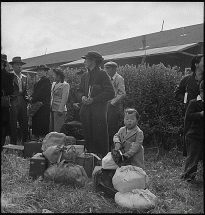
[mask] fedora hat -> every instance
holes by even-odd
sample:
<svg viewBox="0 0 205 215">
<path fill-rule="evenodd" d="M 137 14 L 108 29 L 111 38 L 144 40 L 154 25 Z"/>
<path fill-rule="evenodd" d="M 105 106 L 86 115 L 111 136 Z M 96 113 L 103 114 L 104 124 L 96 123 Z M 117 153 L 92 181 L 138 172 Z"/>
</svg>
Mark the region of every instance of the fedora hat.
<svg viewBox="0 0 205 215">
<path fill-rule="evenodd" d="M 12 65 L 15 63 L 27 64 L 21 60 L 21 57 L 14 57 L 11 62 L 8 63 Z"/>
<path fill-rule="evenodd" d="M 96 60 L 102 60 L 103 62 L 104 58 L 101 56 L 101 54 L 95 51 L 89 51 L 86 55 L 82 56 L 83 59 L 88 58 L 92 58 Z"/>
<path fill-rule="evenodd" d="M 33 70 L 36 71 L 40 69 L 49 70 L 51 69 L 44 64 L 42 64 L 37 66 L 35 66 L 37 67 Z"/>
<path fill-rule="evenodd" d="M 7 62 L 7 55 L 3 54 L 1 54 L 1 61 Z"/>
</svg>

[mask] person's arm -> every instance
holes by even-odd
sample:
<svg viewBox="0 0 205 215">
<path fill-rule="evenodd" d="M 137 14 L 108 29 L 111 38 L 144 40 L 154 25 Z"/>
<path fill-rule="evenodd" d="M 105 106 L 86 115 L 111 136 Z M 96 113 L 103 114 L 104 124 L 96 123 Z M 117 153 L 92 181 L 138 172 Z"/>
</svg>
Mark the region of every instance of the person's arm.
<svg viewBox="0 0 205 215">
<path fill-rule="evenodd" d="M 113 136 L 113 140 L 115 148 L 115 150 L 120 150 L 118 149 L 122 148 L 120 137 L 120 133 L 122 132 L 122 128 L 120 128 L 118 132 Z"/>
<path fill-rule="evenodd" d="M 175 98 L 178 102 L 179 101 L 183 103 L 184 102 L 184 98 L 186 90 L 187 80 L 188 77 L 186 76 L 183 78 L 182 79 L 179 84 L 176 88 L 175 93 Z"/>
<path fill-rule="evenodd" d="M 124 79 L 121 77 L 119 77 L 117 81 L 117 96 L 111 100 L 111 105 L 115 105 L 121 101 L 122 99 L 126 97 L 126 93 L 125 88 Z"/>
<path fill-rule="evenodd" d="M 113 97 L 114 99 L 115 94 L 114 89 L 107 73 L 103 71 L 101 74 L 101 77 L 100 77 L 102 81 L 102 85 L 103 91 L 97 95 L 93 97 L 93 103 L 103 103 L 112 99 Z"/>
<path fill-rule="evenodd" d="M 197 121 L 202 120 L 203 114 L 202 116 L 202 112 L 198 112 L 196 106 L 197 108 L 197 102 L 194 98 L 194 100 L 191 100 L 188 105 L 186 112 L 185 118 L 187 119 L 185 120 L 192 121 Z"/>
<path fill-rule="evenodd" d="M 76 96 L 79 103 L 83 102 L 82 101 L 82 97 L 85 96 L 85 91 L 84 93 L 85 87 L 85 77 L 86 73 L 84 73 L 81 78 L 80 84 L 79 85 L 77 89 L 76 90 Z"/>
<path fill-rule="evenodd" d="M 136 137 L 136 141 L 132 143 L 132 144 L 129 150 L 125 153 L 124 154 L 125 157 L 129 158 L 131 157 L 138 152 L 141 147 L 143 143 L 144 138 L 143 131 L 138 131 Z"/>
<path fill-rule="evenodd" d="M 61 102 L 59 106 L 58 111 L 59 112 L 63 113 L 65 105 L 66 105 L 68 99 L 70 87 L 70 86 L 68 83 L 63 86 L 62 97 Z"/>
</svg>

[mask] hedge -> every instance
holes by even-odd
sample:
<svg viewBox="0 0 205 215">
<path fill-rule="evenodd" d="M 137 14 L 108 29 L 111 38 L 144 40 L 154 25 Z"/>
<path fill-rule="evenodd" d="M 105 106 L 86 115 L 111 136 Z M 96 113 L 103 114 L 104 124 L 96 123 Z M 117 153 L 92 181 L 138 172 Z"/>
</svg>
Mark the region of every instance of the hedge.
<svg viewBox="0 0 205 215">
<path fill-rule="evenodd" d="M 174 91 L 176 86 L 182 78 L 182 74 L 176 66 L 172 68 L 170 66 L 166 67 L 161 63 L 157 65 L 150 66 L 145 63 L 137 66 L 131 65 L 120 66 L 118 69 L 118 73 L 123 76 L 125 81 L 126 97 L 122 103 L 123 108 L 129 107 L 133 107 L 137 109 L 141 117 L 139 123 L 139 127 L 143 130 L 145 138 L 144 143 L 148 145 L 160 145 L 165 149 L 169 150 L 174 147 L 182 149 L 183 111 L 184 106 L 174 99 Z M 68 67 L 65 71 L 66 81 L 70 84 L 71 88 L 69 97 L 73 97 L 74 87 L 80 83 L 80 78 L 76 73 L 81 69 L 70 69 Z M 71 121 L 73 116 L 73 109 L 70 103 L 70 99 L 68 99 L 67 107 L 68 107 L 67 121 Z M 52 70 L 49 70 L 48 76 L 53 83 Z M 121 119 L 120 126 L 123 126 L 123 119 Z"/>
</svg>

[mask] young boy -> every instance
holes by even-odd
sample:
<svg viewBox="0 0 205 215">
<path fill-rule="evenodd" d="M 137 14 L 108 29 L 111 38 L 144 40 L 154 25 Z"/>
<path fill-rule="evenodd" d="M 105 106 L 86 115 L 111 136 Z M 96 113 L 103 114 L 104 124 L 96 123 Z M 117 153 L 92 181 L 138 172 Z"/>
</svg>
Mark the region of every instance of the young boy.
<svg viewBox="0 0 205 215">
<path fill-rule="evenodd" d="M 194 180 L 196 175 L 198 162 L 203 156 L 203 126 L 204 106 L 203 107 L 204 99 L 204 81 L 202 81 L 199 86 L 200 94 L 196 99 L 191 100 L 187 108 L 185 117 L 187 121 L 190 121 L 191 123 L 190 127 L 185 135 L 185 140 L 187 151 L 187 157 L 185 161 L 185 165 L 184 172 L 181 177 L 181 178 L 186 180 L 189 182 Z"/>
<path fill-rule="evenodd" d="M 125 126 L 120 128 L 118 132 L 114 135 L 113 140 L 115 146 L 115 150 L 124 149 L 125 153 L 123 154 L 124 160 L 129 159 L 130 159 L 131 163 L 131 165 L 139 167 L 144 168 L 144 149 L 142 145 L 144 137 L 143 132 L 137 125 L 140 117 L 138 112 L 135 109 L 131 108 L 127 108 L 124 112 L 124 122 Z"/>
</svg>

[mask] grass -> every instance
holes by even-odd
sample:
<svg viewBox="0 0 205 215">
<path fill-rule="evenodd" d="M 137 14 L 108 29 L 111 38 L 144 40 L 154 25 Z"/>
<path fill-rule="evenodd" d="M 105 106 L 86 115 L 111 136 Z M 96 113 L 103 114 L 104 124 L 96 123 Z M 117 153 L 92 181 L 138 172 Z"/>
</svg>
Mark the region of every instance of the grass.
<svg viewBox="0 0 205 215">
<path fill-rule="evenodd" d="M 34 181 L 28 176 L 29 168 L 29 160 L 19 157 L 15 154 L 6 154 L 3 150 L 1 166 L 2 170 L 2 180 L 1 211 L 3 213 L 42 213 L 43 209 L 46 209 L 55 213 L 135 213 L 138 211 L 133 211 L 117 206 L 113 199 L 106 198 L 102 193 L 95 193 L 92 186 L 92 179 L 89 180 L 85 187 L 81 188 L 75 188 L 67 185 L 55 184 L 51 182 L 45 182 L 39 179 Z M 145 148 L 145 171 L 149 177 L 149 190 L 158 197 L 157 203 L 155 208 L 147 212 L 152 214 L 169 213 L 180 213 L 184 214 L 189 213 L 204 213 L 203 184 L 202 162 L 199 165 L 199 169 L 195 183 L 188 183 L 179 179 L 183 169 L 184 159 L 181 154 L 175 150 L 168 152 L 161 150 L 159 151 L 155 148 Z"/>
</svg>

